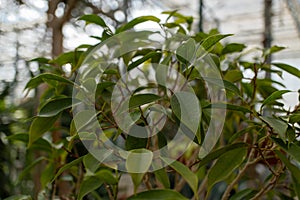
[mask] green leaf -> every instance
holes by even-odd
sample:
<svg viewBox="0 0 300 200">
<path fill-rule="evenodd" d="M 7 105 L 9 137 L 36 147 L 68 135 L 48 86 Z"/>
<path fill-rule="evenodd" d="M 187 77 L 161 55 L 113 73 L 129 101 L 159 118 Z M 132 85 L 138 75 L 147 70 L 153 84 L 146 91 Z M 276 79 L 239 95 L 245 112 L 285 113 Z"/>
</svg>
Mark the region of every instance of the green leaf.
<svg viewBox="0 0 300 200">
<path fill-rule="evenodd" d="M 139 193 L 128 198 L 127 200 L 189 200 L 180 194 L 180 193 L 173 190 L 168 189 L 160 190 L 162 189 L 159 189 L 155 190 L 150 190 L 143 192 Z"/>
<path fill-rule="evenodd" d="M 203 77 L 203 79 L 209 83 L 209 84 L 216 85 L 222 88 L 226 88 L 225 89 L 230 91 L 240 96 L 240 92 L 237 86 L 230 82 L 226 80 L 216 79 L 218 78 Z"/>
<path fill-rule="evenodd" d="M 160 21 L 160 19 L 154 16 L 140 16 L 142 17 L 138 17 L 134 19 L 126 24 L 120 27 L 116 30 L 116 33 L 119 33 L 132 28 L 136 25 L 147 21 L 151 21 L 159 23 Z"/>
<path fill-rule="evenodd" d="M 78 104 L 81 102 L 77 99 L 75 99 L 67 97 L 68 98 L 61 98 L 52 100 L 46 103 L 40 110 L 38 114 L 39 117 L 52 117 L 57 115 L 64 110 L 70 108 L 74 105 Z"/>
<path fill-rule="evenodd" d="M 48 140 L 47 140 L 43 138 L 39 138 L 34 142 L 33 143 L 30 147 L 30 149 L 36 149 L 40 151 L 42 151 L 42 150 L 47 152 L 51 152 L 52 151 L 52 147 Z M 18 134 L 14 134 L 7 137 L 8 140 L 18 141 L 25 142 L 23 143 L 28 144 L 29 140 L 29 134 L 27 133 L 20 133 Z"/>
<path fill-rule="evenodd" d="M 266 56 L 277 52 L 281 51 L 285 49 L 285 47 L 278 46 L 274 45 L 276 46 L 273 46 L 265 51 L 263 56 Z"/>
<path fill-rule="evenodd" d="M 296 160 L 299 162 L 300 162 L 300 147 L 297 145 L 293 143 L 287 144 L 282 140 L 278 138 L 272 137 L 272 140 L 285 151 L 289 154 Z"/>
<path fill-rule="evenodd" d="M 127 151 L 135 149 L 147 148 L 146 147 L 147 144 L 148 138 L 135 137 L 130 135 L 131 134 L 129 134 L 126 139 L 125 143 L 125 147 Z"/>
<path fill-rule="evenodd" d="M 250 199 L 258 192 L 255 190 L 251 189 L 247 188 L 249 189 L 245 189 L 234 194 L 230 199 L 231 200 L 239 200 Z"/>
<path fill-rule="evenodd" d="M 47 159 L 44 157 L 40 157 L 36 159 L 31 163 L 27 166 L 26 167 L 19 176 L 17 182 L 18 184 L 22 179 L 23 181 L 24 176 L 28 175 L 36 165 L 40 163 L 45 160 Z"/>
<path fill-rule="evenodd" d="M 96 24 L 104 28 L 108 27 L 107 26 L 104 20 L 99 16 L 95 14 L 88 14 L 90 15 L 85 15 L 79 18 L 79 20 L 83 20 L 86 21 L 87 24 L 91 23 Z"/>
<path fill-rule="evenodd" d="M 130 99 L 129 103 L 129 107 L 130 109 L 138 107 L 158 100 L 162 98 L 161 97 L 157 95 L 153 94 L 149 94 L 151 93 L 147 94 L 139 94 L 133 95 Z"/>
<path fill-rule="evenodd" d="M 263 101 L 262 104 L 261 108 L 264 106 L 274 102 L 275 101 L 283 97 L 281 96 L 286 93 L 290 92 L 290 90 L 281 90 L 279 91 L 273 92 L 270 96 Z"/>
<path fill-rule="evenodd" d="M 194 39 L 191 38 L 187 40 L 187 41 L 177 48 L 176 53 L 176 57 L 177 55 L 178 60 L 188 65 L 188 64 L 192 62 L 195 55 L 196 49 L 196 44 Z"/>
<path fill-rule="evenodd" d="M 29 131 L 29 140 L 28 147 L 32 147 L 31 146 L 33 143 L 34 142 L 41 137 L 42 137 L 42 135 L 52 127 L 58 118 L 58 114 L 57 116 L 47 117 L 36 117 L 31 124 Z"/>
<path fill-rule="evenodd" d="M 146 149 L 134 149 L 130 151 L 126 161 L 126 169 L 131 173 L 143 173 L 147 172 L 152 163 L 153 153 L 150 151 Z"/>
<path fill-rule="evenodd" d="M 170 187 L 170 183 L 168 175 L 165 168 L 161 168 L 161 169 L 154 171 L 155 176 L 160 183 L 162 183 L 165 188 L 169 189 Z"/>
<path fill-rule="evenodd" d="M 127 71 L 129 71 L 133 69 L 146 61 L 156 56 L 162 54 L 159 52 L 154 52 L 152 51 L 150 52 L 141 58 L 133 62 L 127 67 Z"/>
<path fill-rule="evenodd" d="M 58 57 L 53 60 L 49 61 L 49 63 L 53 63 L 57 64 L 61 66 L 65 64 L 69 63 L 75 66 L 80 57 L 83 52 L 84 51 L 70 51 L 72 52 L 67 52 L 59 55 Z"/>
<path fill-rule="evenodd" d="M 288 126 L 288 124 L 278 119 L 276 119 L 272 117 L 265 116 L 261 116 L 261 119 L 271 127 L 272 127 L 272 128 L 275 132 L 279 134 L 280 138 L 281 137 L 284 141 L 286 137 L 286 133 Z"/>
<path fill-rule="evenodd" d="M 300 70 L 294 67 L 287 64 L 279 63 L 273 63 L 271 64 L 293 75 L 299 78 L 300 78 Z"/>
<path fill-rule="evenodd" d="M 224 79 L 228 81 L 234 83 L 232 82 L 236 82 L 242 80 L 243 76 L 243 73 L 239 70 L 228 70 L 224 77 Z"/>
<path fill-rule="evenodd" d="M 229 43 L 231 44 L 227 44 L 224 48 L 223 47 L 222 54 L 227 54 L 236 52 L 240 52 L 245 48 L 247 47 L 243 44 L 235 43 Z"/>
<path fill-rule="evenodd" d="M 14 195 L 6 198 L 3 200 L 32 200 L 31 196 L 27 195 L 23 195 L 19 194 L 18 195 Z"/>
<path fill-rule="evenodd" d="M 53 161 L 52 161 L 50 162 L 49 162 L 45 169 L 44 169 L 42 174 L 41 175 L 41 176 L 40 180 L 41 184 L 43 190 L 47 185 L 48 184 L 50 183 L 53 178 L 55 174 L 55 169 Z"/>
<path fill-rule="evenodd" d="M 289 123 L 299 123 L 300 121 L 300 114 L 299 113 L 295 113 L 289 116 Z"/>
<path fill-rule="evenodd" d="M 96 176 L 86 176 L 80 185 L 79 194 L 78 192 L 78 197 L 77 199 L 81 200 L 84 196 L 100 187 L 103 183 L 103 182 L 100 177 Z"/>
<path fill-rule="evenodd" d="M 48 73 L 44 73 L 32 78 L 27 84 L 26 83 L 25 89 L 33 89 L 40 85 L 40 84 L 45 82 L 48 83 L 50 81 L 58 81 L 58 82 L 67 84 L 74 85 L 74 82 L 71 81 L 61 76 L 53 74 Z"/>
<path fill-rule="evenodd" d="M 299 168 L 292 164 L 280 151 L 276 150 L 275 151 L 276 154 L 280 159 L 286 166 L 288 168 L 292 175 L 293 184 L 295 189 L 295 193 L 297 194 L 299 200 L 300 198 L 300 172 Z"/>
<path fill-rule="evenodd" d="M 84 157 L 80 157 L 76 159 L 69 163 L 68 163 L 61 167 L 55 175 L 53 179 L 50 181 L 53 182 L 56 178 L 57 180 L 58 176 L 62 174 L 65 170 L 69 169 L 73 166 L 77 165 L 82 161 Z"/>
<path fill-rule="evenodd" d="M 252 111 L 247 108 L 243 106 L 240 106 L 231 104 L 217 103 L 212 103 L 214 104 L 209 104 L 203 107 L 203 109 L 212 109 L 210 108 L 217 109 L 223 109 L 235 111 L 239 111 L 245 113 L 251 113 Z"/>
<path fill-rule="evenodd" d="M 247 154 L 247 148 L 239 148 L 227 152 L 220 157 L 215 164 L 211 169 L 208 174 L 208 187 L 210 191 L 212 187 L 215 183 L 216 183 L 221 181 L 227 178 L 235 169 L 241 165 Z"/>
<path fill-rule="evenodd" d="M 88 153 L 88 154 L 84 156 L 83 161 L 83 163 L 87 171 L 91 171 L 89 172 L 93 173 L 97 170 L 100 165 L 100 161 L 95 158 L 92 154 Z"/>
<path fill-rule="evenodd" d="M 184 178 L 187 183 L 188 183 L 192 190 L 193 190 L 194 194 L 197 194 L 198 184 L 198 178 L 196 174 L 192 172 L 189 168 L 180 162 L 179 162 L 175 160 L 175 161 L 171 159 L 163 157 L 160 158 L 166 163 L 178 173 L 182 176 L 183 180 Z"/>
<path fill-rule="evenodd" d="M 224 38 L 230 36 L 232 36 L 232 34 L 224 34 L 226 35 L 218 34 L 214 34 L 216 35 L 212 35 L 206 38 L 201 44 L 201 45 L 204 49 L 205 50 L 207 51 L 217 43 Z"/>
<path fill-rule="evenodd" d="M 247 144 L 245 143 L 233 143 L 235 144 L 231 144 L 224 147 L 211 152 L 200 161 L 198 168 L 200 168 L 205 165 L 220 157 L 222 155 L 230 151 L 235 149 L 239 149 L 247 147 Z"/>
</svg>

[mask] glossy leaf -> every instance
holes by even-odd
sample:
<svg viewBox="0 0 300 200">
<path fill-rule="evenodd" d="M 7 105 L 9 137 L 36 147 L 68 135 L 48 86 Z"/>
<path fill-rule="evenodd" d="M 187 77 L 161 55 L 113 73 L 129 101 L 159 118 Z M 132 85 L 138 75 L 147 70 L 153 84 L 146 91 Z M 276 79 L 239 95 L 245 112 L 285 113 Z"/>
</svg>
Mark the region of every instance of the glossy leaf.
<svg viewBox="0 0 300 200">
<path fill-rule="evenodd" d="M 90 15 L 85 15 L 79 18 L 79 20 L 83 20 L 86 21 L 87 24 L 91 23 L 96 24 L 104 28 L 107 28 L 108 27 L 103 19 L 99 16 L 95 14 L 88 14 Z"/>
<path fill-rule="evenodd" d="M 154 16 L 140 16 L 142 17 L 138 17 L 134 19 L 126 24 L 120 27 L 116 30 L 116 33 L 119 33 L 127 30 L 132 28 L 136 25 L 147 21 L 151 21 L 159 23 L 160 21 L 160 19 Z"/>
<path fill-rule="evenodd" d="M 66 97 L 68 98 L 61 98 L 52 100 L 46 103 L 40 110 L 38 114 L 39 117 L 52 117 L 57 115 L 64 110 L 70 108 L 75 105 L 79 103 L 80 103 L 80 101 L 76 99 L 70 98 Z"/>
<path fill-rule="evenodd" d="M 148 93 L 149 94 L 139 94 L 133 95 L 130 99 L 129 104 L 129 108 L 135 108 L 143 105 L 146 104 L 156 101 L 160 99 L 161 99 L 161 97 L 157 95 Z"/>
<path fill-rule="evenodd" d="M 236 52 L 240 52 L 245 48 L 247 47 L 243 44 L 235 43 L 231 43 L 229 44 L 228 44 L 223 48 L 222 53 L 223 54 L 233 53 Z"/>
<path fill-rule="evenodd" d="M 187 182 L 195 194 L 197 193 L 198 183 L 198 178 L 195 173 L 194 173 L 186 166 L 180 162 L 169 159 L 170 158 L 161 157 L 161 159 L 177 172 L 177 173 L 181 175 L 183 179 Z"/>
<path fill-rule="evenodd" d="M 33 78 L 26 84 L 25 89 L 33 89 L 40 85 L 42 83 L 50 81 L 58 81 L 58 82 L 67 84 L 74 85 L 74 82 L 71 81 L 61 76 L 55 74 L 45 73 L 43 74 L 41 74 Z"/>
<path fill-rule="evenodd" d="M 262 102 L 262 106 L 260 107 L 262 107 L 271 103 L 279 99 L 281 99 L 283 94 L 290 92 L 290 90 L 281 90 L 277 91 L 273 93 L 267 98 Z"/>
<path fill-rule="evenodd" d="M 46 132 L 51 128 L 52 128 L 58 117 L 58 114 L 57 116 L 47 117 L 36 117 L 31 124 L 29 132 L 29 140 L 28 147 L 30 147 L 33 143 L 34 142 L 41 137 Z"/>
<path fill-rule="evenodd" d="M 227 152 L 220 157 L 215 164 L 211 169 L 208 174 L 208 188 L 211 189 L 214 184 L 223 180 L 227 178 L 235 169 L 241 165 L 247 154 L 247 148 L 239 148 Z"/>
<path fill-rule="evenodd" d="M 198 168 L 200 168 L 205 165 L 209 163 L 218 158 L 227 152 L 228 152 L 235 149 L 240 149 L 244 147 L 247 147 L 247 144 L 245 143 L 233 143 L 235 144 L 231 144 L 219 149 L 215 150 L 211 152 L 201 160 L 198 166 Z"/>
<path fill-rule="evenodd" d="M 205 50 L 207 51 L 217 43 L 224 38 L 230 36 L 232 36 L 232 34 L 228 34 L 224 35 L 220 34 L 214 34 L 216 35 L 212 35 L 206 38 L 201 44 L 201 45 L 204 49 Z"/>
<path fill-rule="evenodd" d="M 281 137 L 284 141 L 286 137 L 286 132 L 288 127 L 287 123 L 284 122 L 278 119 L 271 117 L 266 116 L 262 116 L 261 119 L 271 127 L 272 127 L 275 132 L 279 134 L 280 138 Z"/>
<path fill-rule="evenodd" d="M 179 193 L 173 190 L 168 189 L 160 190 L 162 189 L 159 189 L 155 190 L 150 190 L 143 192 L 139 193 L 128 198 L 127 200 L 189 200 L 183 196 Z"/>
</svg>

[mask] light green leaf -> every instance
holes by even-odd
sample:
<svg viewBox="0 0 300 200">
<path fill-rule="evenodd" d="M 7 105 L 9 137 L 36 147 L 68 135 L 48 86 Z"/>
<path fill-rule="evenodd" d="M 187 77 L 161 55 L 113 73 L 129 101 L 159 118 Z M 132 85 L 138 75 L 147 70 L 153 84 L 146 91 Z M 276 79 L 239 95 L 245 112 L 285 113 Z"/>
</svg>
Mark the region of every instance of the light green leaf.
<svg viewBox="0 0 300 200">
<path fill-rule="evenodd" d="M 83 161 L 83 163 L 86 169 L 90 171 L 92 173 L 93 173 L 97 170 L 100 165 L 100 161 L 95 158 L 92 154 L 88 153 L 88 154 L 84 156 Z"/>
<path fill-rule="evenodd" d="M 161 97 L 157 95 L 153 94 L 149 94 L 151 93 L 147 94 L 139 94 L 133 95 L 130 99 L 129 103 L 129 107 L 130 109 L 138 107 L 158 100 L 162 98 Z"/>
<path fill-rule="evenodd" d="M 173 190 L 167 189 L 163 189 L 165 190 L 158 189 L 160 190 L 150 190 L 143 192 L 139 193 L 128 198 L 127 200 L 189 200 L 183 196 L 179 193 Z"/>
<path fill-rule="evenodd" d="M 225 75 L 224 79 L 228 81 L 234 83 L 232 82 L 236 82 L 242 80 L 243 76 L 243 73 L 239 70 L 228 70 Z"/>
<path fill-rule="evenodd" d="M 235 169 L 241 165 L 247 154 L 247 148 L 239 148 L 227 152 L 220 157 L 215 164 L 211 169 L 208 174 L 208 187 L 210 191 L 212 187 L 215 183 L 216 183 L 221 181 L 227 178 Z"/>
<path fill-rule="evenodd" d="M 52 117 L 57 115 L 64 110 L 70 108 L 74 105 L 79 104 L 80 102 L 79 100 L 67 97 L 68 98 L 61 98 L 52 100 L 46 103 L 40 110 L 38 114 L 39 117 Z"/>
<path fill-rule="evenodd" d="M 248 189 L 250 188 L 246 189 L 245 189 L 234 194 L 230 199 L 231 200 L 238 200 L 251 199 L 257 192 L 256 190 L 252 189 Z"/>
<path fill-rule="evenodd" d="M 142 17 L 138 17 L 134 19 L 126 24 L 120 27 L 116 30 L 116 33 L 119 33 L 132 28 L 136 25 L 147 21 L 151 21 L 159 23 L 160 21 L 160 19 L 154 16 L 140 16 Z"/>
<path fill-rule="evenodd" d="M 33 89 L 40 85 L 42 83 L 50 81 L 58 81 L 58 82 L 67 84 L 74 85 L 74 82 L 71 81 L 61 76 L 53 74 L 48 73 L 44 73 L 32 78 L 27 84 L 26 83 L 25 89 Z"/>
<path fill-rule="evenodd" d="M 300 78 L 300 70 L 294 67 L 287 64 L 279 63 L 273 63 L 271 64 L 293 75 L 299 78 Z"/>
<path fill-rule="evenodd" d="M 276 91 L 274 92 L 267 98 L 262 102 L 262 104 L 261 108 L 264 106 L 274 102 L 275 101 L 283 97 L 281 96 L 286 93 L 290 92 L 290 90 L 279 90 L 281 91 Z"/>
<path fill-rule="evenodd" d="M 134 149 L 130 151 L 126 161 L 126 169 L 127 169 L 129 173 L 143 173 L 147 172 L 152 163 L 153 153 L 150 151 L 146 149 Z"/>
<path fill-rule="evenodd" d="M 55 169 L 53 161 L 50 161 L 47 165 L 45 169 L 44 169 L 42 174 L 41 175 L 41 176 L 40 180 L 41 184 L 43 190 L 47 185 L 48 184 L 50 183 L 53 178 L 55 174 Z"/>
<path fill-rule="evenodd" d="M 192 190 L 193 190 L 194 194 L 197 194 L 198 182 L 198 178 L 196 174 L 192 172 L 189 168 L 180 162 L 169 159 L 170 158 L 161 157 L 162 160 L 166 163 L 178 173 L 181 175 L 184 180 L 188 183 Z"/>
<path fill-rule="evenodd" d="M 271 117 L 266 116 L 262 116 L 261 119 L 270 126 L 272 127 L 275 132 L 279 134 L 280 138 L 281 137 L 284 141 L 286 137 L 286 133 L 288 126 L 288 124 L 278 119 Z"/>
<path fill-rule="evenodd" d="M 42 135 L 52 127 L 56 121 L 58 117 L 58 114 L 57 116 L 47 117 L 36 117 L 31 124 L 29 132 L 29 140 L 28 147 L 30 147 L 33 143 L 34 142 L 41 137 L 42 137 Z"/>
</svg>

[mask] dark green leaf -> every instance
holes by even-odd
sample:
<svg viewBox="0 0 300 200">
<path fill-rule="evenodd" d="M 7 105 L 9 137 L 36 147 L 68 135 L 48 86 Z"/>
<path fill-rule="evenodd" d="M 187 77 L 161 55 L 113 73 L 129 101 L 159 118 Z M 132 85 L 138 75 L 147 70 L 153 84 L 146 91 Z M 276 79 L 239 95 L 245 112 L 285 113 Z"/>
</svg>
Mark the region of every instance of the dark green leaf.
<svg viewBox="0 0 300 200">
<path fill-rule="evenodd" d="M 131 97 L 129 103 L 129 108 L 135 108 L 143 105 L 146 104 L 156 101 L 160 99 L 161 99 L 161 97 L 157 95 L 153 94 L 149 94 L 151 93 L 147 94 L 137 94 Z"/>
<path fill-rule="evenodd" d="M 166 163 L 178 173 L 182 176 L 182 178 L 186 180 L 186 181 L 189 185 L 195 194 L 197 194 L 198 182 L 198 178 L 195 173 L 194 173 L 186 166 L 180 162 L 172 160 L 168 158 L 161 157 L 162 160 Z"/>
<path fill-rule="evenodd" d="M 160 19 L 154 16 L 140 16 L 142 17 L 138 17 L 134 19 L 126 24 L 120 27 L 116 30 L 116 33 L 119 33 L 132 28 L 136 25 L 147 21 L 151 21 L 159 23 L 160 21 Z"/>
<path fill-rule="evenodd" d="M 275 151 L 276 154 L 280 159 L 286 166 L 290 171 L 292 175 L 293 183 L 295 190 L 296 195 L 297 193 L 298 198 L 300 198 L 300 172 L 299 168 L 292 164 L 280 151 L 276 150 Z"/>
<path fill-rule="evenodd" d="M 162 183 L 163 186 L 167 189 L 171 188 L 170 187 L 170 183 L 168 175 L 165 168 L 161 168 L 161 169 L 154 171 L 155 176 L 160 183 Z"/>
<path fill-rule="evenodd" d="M 211 152 L 201 160 L 198 167 L 200 168 L 205 165 L 211 162 L 219 157 L 225 153 L 235 149 L 239 149 L 245 147 L 247 147 L 247 144 L 245 143 L 234 143 L 236 144 L 231 144 L 224 147 Z"/>
<path fill-rule="evenodd" d="M 240 111 L 244 113 L 251 113 L 252 111 L 247 108 L 243 106 L 240 106 L 231 104 L 215 103 L 213 104 L 209 104 L 203 107 L 203 109 L 207 109 L 207 108 L 211 109 L 211 108 L 215 109 L 220 108 L 218 109 L 223 109 L 235 111 Z"/>
<path fill-rule="evenodd" d="M 299 78 L 300 78 L 300 70 L 294 67 L 287 64 L 279 63 L 273 63 L 271 64 L 293 75 Z"/>
<path fill-rule="evenodd" d="M 231 200 L 238 200 L 251 199 L 257 192 L 256 190 L 252 189 L 245 189 L 243 190 L 238 192 L 233 195 L 230 199 Z"/>
<path fill-rule="evenodd" d="M 247 47 L 243 44 L 235 43 L 231 43 L 227 45 L 223 48 L 222 53 L 223 54 L 233 53 L 236 52 L 240 52 L 245 48 Z"/>
<path fill-rule="evenodd" d="M 38 114 L 39 117 L 52 117 L 57 115 L 64 110 L 72 107 L 72 106 L 77 104 L 81 102 L 77 99 L 75 99 L 67 97 L 68 98 L 61 98 L 52 100 L 46 103 L 40 110 Z"/>
<path fill-rule="evenodd" d="M 134 149 L 146 148 L 147 143 L 148 139 L 148 138 L 135 137 L 130 135 L 131 134 L 129 134 L 126 139 L 125 144 L 126 150 L 128 151 Z"/>
<path fill-rule="evenodd" d="M 289 116 L 289 123 L 299 123 L 300 121 L 300 114 L 299 113 L 295 113 Z"/>
<path fill-rule="evenodd" d="M 36 117 L 31 124 L 29 132 L 29 140 L 28 147 L 30 147 L 33 143 L 34 142 L 39 138 L 47 131 L 53 126 L 58 117 L 58 114 L 57 116 L 49 117 Z"/>
<path fill-rule="evenodd" d="M 204 49 L 205 50 L 207 51 L 221 40 L 226 37 L 231 36 L 232 36 L 232 34 L 228 34 L 224 35 L 220 34 L 217 34 L 210 36 L 205 39 L 201 44 L 201 45 Z"/>
<path fill-rule="evenodd" d="M 285 151 L 289 154 L 296 160 L 299 162 L 300 162 L 300 147 L 297 145 L 293 143 L 287 144 L 282 140 L 278 138 L 272 137 L 272 140 Z"/>
<path fill-rule="evenodd" d="M 83 20 L 86 21 L 87 24 L 91 23 L 96 24 L 104 28 L 107 27 L 107 26 L 104 20 L 99 16 L 95 14 L 88 14 L 90 15 L 85 15 L 79 18 L 79 20 Z"/>
<path fill-rule="evenodd" d="M 64 83 L 74 85 L 74 82 L 71 81 L 61 76 L 60 76 L 53 74 L 47 73 L 43 73 L 45 74 L 41 74 L 33 78 L 26 84 L 25 89 L 33 89 L 40 85 L 42 83 L 50 81 L 57 81 L 61 83 Z"/>
<path fill-rule="evenodd" d="M 137 61 L 133 62 L 127 67 L 127 71 L 131 71 L 129 70 L 133 69 L 143 63 L 149 59 L 150 59 L 156 56 L 162 54 L 159 52 L 152 52 L 154 51 L 150 52 L 144 56 L 140 59 L 136 60 Z"/>
<path fill-rule="evenodd" d="M 85 157 L 80 157 L 76 159 L 69 163 L 68 163 L 61 167 L 55 175 L 53 179 L 50 181 L 52 182 L 56 179 L 57 179 L 59 175 L 61 175 L 64 171 L 69 169 L 74 166 L 78 165 L 83 159 Z"/>
<path fill-rule="evenodd" d="M 103 181 L 97 176 L 86 176 L 82 182 L 81 182 L 79 191 L 77 200 L 78 199 L 79 200 L 83 199 L 84 196 L 100 187 L 103 183 Z"/>
<path fill-rule="evenodd" d="M 183 196 L 179 193 L 173 190 L 168 189 L 164 189 L 164 190 L 159 189 L 157 190 L 150 190 L 143 192 L 139 193 L 128 198 L 127 200 L 189 200 Z"/>
<path fill-rule="evenodd" d="M 24 176 L 29 175 L 29 174 L 36 165 L 40 163 L 44 160 L 46 160 L 46 158 L 44 157 L 40 157 L 36 159 L 31 163 L 27 166 L 26 167 L 19 176 L 17 182 L 18 184 L 22 179 L 23 181 Z"/>
<path fill-rule="evenodd" d="M 283 97 L 281 96 L 286 93 L 290 92 L 290 90 L 280 90 L 275 92 L 274 92 L 267 98 L 262 102 L 262 106 L 261 107 L 263 107 L 265 105 L 267 105 L 274 102 L 275 101 Z"/>
<path fill-rule="evenodd" d="M 271 117 L 266 116 L 262 116 L 261 119 L 271 127 L 272 127 L 275 132 L 279 134 L 280 138 L 281 137 L 284 141 L 286 137 L 286 132 L 288 127 L 287 123 L 286 123 L 281 120 Z"/>
<path fill-rule="evenodd" d="M 45 169 L 44 169 L 40 179 L 41 185 L 43 189 L 48 185 L 46 184 L 49 184 L 53 178 L 55 174 L 55 169 L 53 161 L 49 162 Z"/>
<path fill-rule="evenodd" d="M 238 167 L 239 167 L 245 158 L 247 154 L 247 148 L 239 148 L 227 152 L 220 157 L 215 164 L 211 169 L 208 174 L 208 186 L 209 190 L 211 189 L 214 184 L 221 181 L 225 179 Z"/>
<path fill-rule="evenodd" d="M 230 82 L 225 80 L 214 78 L 207 77 L 203 77 L 203 79 L 209 83 L 209 84 L 216 85 L 220 87 L 220 89 L 225 88 L 225 89 L 234 93 L 240 96 L 240 92 L 237 86 Z"/>
</svg>

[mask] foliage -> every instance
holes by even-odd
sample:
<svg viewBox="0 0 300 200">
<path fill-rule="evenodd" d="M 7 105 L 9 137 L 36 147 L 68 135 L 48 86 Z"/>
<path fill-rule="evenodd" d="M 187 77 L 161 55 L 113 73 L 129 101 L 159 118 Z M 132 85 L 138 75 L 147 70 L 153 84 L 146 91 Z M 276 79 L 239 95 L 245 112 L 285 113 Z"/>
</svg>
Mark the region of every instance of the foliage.
<svg viewBox="0 0 300 200">
<path fill-rule="evenodd" d="M 267 57 L 283 48 L 275 46 L 261 51 L 261 57 L 246 61 L 246 45 L 234 43 L 225 44 L 220 42 L 231 35 L 223 35 L 214 30 L 208 33 L 191 34 L 190 30 L 193 19 L 174 12 L 163 12 L 169 16 L 165 23 L 152 16 L 139 17 L 116 29 L 114 34 L 99 16 L 87 15 L 80 18 L 88 23 L 93 23 L 103 28 L 103 34 L 97 37 L 100 45 L 118 33 L 120 34 L 134 28 L 138 24 L 148 21 L 158 24 L 162 31 L 170 31 L 189 37 L 173 52 L 165 52 L 157 48 L 149 48 L 131 52 L 118 57 L 118 62 L 125 66 L 125 71 L 136 69 L 143 70 L 143 65 L 149 62 L 163 64 L 179 72 L 190 84 L 196 96 L 199 106 L 199 116 L 189 116 L 188 120 L 182 117 L 184 109 L 180 107 L 181 101 L 194 102 L 189 98 L 181 98 L 172 94 L 159 84 L 149 84 L 135 89 L 128 103 L 134 123 L 144 126 L 148 125 L 146 113 L 150 108 L 159 111 L 159 107 L 150 107 L 155 103 L 167 107 L 164 111 L 167 117 L 165 125 L 158 135 L 158 148 L 166 146 L 173 134 L 179 129 L 190 137 L 189 122 L 197 118 L 198 128 L 189 149 L 175 161 L 163 159 L 169 165 L 151 173 L 140 170 L 150 163 L 147 156 L 143 158 L 144 163 L 140 167 L 131 164 L 137 159 L 134 153 L 142 153 L 152 155 L 149 139 L 139 138 L 124 134 L 113 116 L 110 99 L 113 94 L 113 89 L 124 72 L 122 67 L 111 66 L 104 73 L 96 87 L 93 78 L 83 83 L 84 89 L 95 91 L 95 108 L 98 114 L 96 118 L 109 140 L 116 143 L 119 138 L 123 138 L 126 150 L 132 153 L 127 157 L 131 162 L 126 162 L 126 168 L 142 171 L 125 173 L 111 166 L 104 165 L 85 149 L 80 140 L 86 138 L 93 141 L 98 139 L 93 134 L 79 131 L 95 116 L 88 112 L 83 112 L 84 120 L 77 125 L 71 111 L 80 101 L 72 99 L 72 89 L 81 87 L 74 79 L 82 68 L 82 64 L 87 57 L 97 46 L 83 45 L 52 60 L 36 59 L 46 61 L 39 64 L 46 71 L 30 80 L 26 86 L 28 90 L 36 88 L 41 84 L 47 84 L 47 88 L 41 97 L 38 113 L 32 121 L 28 134 L 17 133 L 7 138 L 13 141 L 26 137 L 23 141 L 29 150 L 39 151 L 41 156 L 21 173 L 31 173 L 36 164 L 44 168 L 40 179 L 41 187 L 39 197 L 49 199 L 59 195 L 60 183 L 68 181 L 70 190 L 69 198 L 80 199 L 99 199 L 103 198 L 116 199 L 159 199 L 188 199 L 217 198 L 218 195 L 224 199 L 275 198 L 299 198 L 300 178 L 299 164 L 300 160 L 300 148 L 298 139 L 300 114 L 299 106 L 292 110 L 286 110 L 281 100 L 282 95 L 296 91 L 278 90 L 283 84 L 274 80 L 262 78 L 265 73 L 281 77 L 282 70 L 300 78 L 298 69 L 283 63 L 267 63 Z M 215 129 L 222 129 L 222 133 L 212 151 L 203 154 L 199 151 L 213 119 L 211 109 L 226 110 L 225 123 Z M 196 53 L 199 57 L 209 55 L 217 67 L 222 80 L 201 76 L 190 61 Z M 209 89 L 205 83 L 223 87 L 226 91 L 226 102 L 212 102 Z M 131 176 L 135 194 L 122 196 L 120 190 L 122 177 Z M 52 132 L 60 132 L 60 140 L 49 141 Z M 63 65 L 71 65 L 71 72 L 64 72 Z M 244 75 L 245 69 L 252 74 L 251 79 Z M 169 149 L 169 153 L 177 153 L 181 148 L 177 149 Z M 200 44 L 206 52 L 196 51 Z M 132 38 L 127 40 L 131 46 L 135 44 Z M 151 92 L 154 87 L 161 93 Z M 181 123 L 186 125 L 181 128 Z"/>
</svg>

